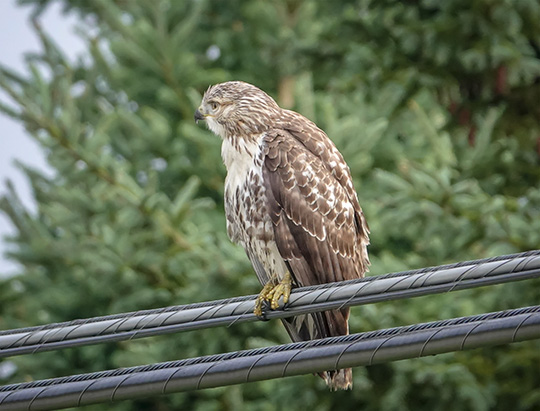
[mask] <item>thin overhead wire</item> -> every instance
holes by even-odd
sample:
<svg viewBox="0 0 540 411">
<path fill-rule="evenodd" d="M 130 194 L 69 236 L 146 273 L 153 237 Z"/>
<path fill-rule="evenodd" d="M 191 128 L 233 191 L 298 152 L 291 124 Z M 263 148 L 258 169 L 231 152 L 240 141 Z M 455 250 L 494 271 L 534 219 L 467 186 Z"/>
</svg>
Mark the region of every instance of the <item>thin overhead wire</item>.
<svg viewBox="0 0 540 411">
<path fill-rule="evenodd" d="M 540 249 L 528 252 L 485 259 L 370 277 L 362 279 L 294 289 L 289 302 L 285 310 L 266 311 L 266 319 L 283 318 L 318 311 L 446 292 L 540 277 Z M 253 313 L 255 295 L 229 299 L 112 315 L 28 328 L 0 331 L 0 358 L 10 356 L 113 341 L 117 341 L 196 329 L 231 325 L 238 322 L 254 321 L 258 319 Z"/>
<path fill-rule="evenodd" d="M 344 368 L 426 356 L 449 352 L 503 344 L 540 338 L 540 306 L 529 307 L 485 314 L 350 335 L 202 357 L 170 362 L 77 375 L 0 387 L 0 410 L 47 410 L 124 400 L 128 399 L 272 379 Z"/>
</svg>

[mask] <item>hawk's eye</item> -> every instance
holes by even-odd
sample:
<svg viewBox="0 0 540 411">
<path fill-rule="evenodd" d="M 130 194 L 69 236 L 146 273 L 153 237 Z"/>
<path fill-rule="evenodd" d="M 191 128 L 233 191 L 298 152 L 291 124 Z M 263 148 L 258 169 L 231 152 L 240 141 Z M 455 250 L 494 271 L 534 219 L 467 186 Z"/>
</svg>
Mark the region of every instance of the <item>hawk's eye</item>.
<svg viewBox="0 0 540 411">
<path fill-rule="evenodd" d="M 212 110 L 216 110 L 218 107 L 218 103 L 216 102 L 212 102 L 210 103 Z"/>
</svg>

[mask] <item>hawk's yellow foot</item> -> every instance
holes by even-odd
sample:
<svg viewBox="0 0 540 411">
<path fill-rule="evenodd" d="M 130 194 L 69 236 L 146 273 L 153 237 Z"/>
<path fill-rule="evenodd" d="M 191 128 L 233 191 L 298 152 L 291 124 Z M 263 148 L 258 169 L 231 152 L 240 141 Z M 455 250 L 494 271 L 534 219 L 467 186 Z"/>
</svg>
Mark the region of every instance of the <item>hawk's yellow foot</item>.
<svg viewBox="0 0 540 411">
<path fill-rule="evenodd" d="M 274 286 L 270 280 L 263 288 L 259 294 L 255 302 L 254 314 L 259 317 L 261 317 L 263 313 L 262 307 L 264 302 L 270 300 L 271 298 L 271 294 L 274 287 Z"/>
<path fill-rule="evenodd" d="M 286 273 L 283 278 L 278 285 L 273 288 L 271 292 L 272 293 L 272 297 L 270 305 L 273 310 L 277 309 L 279 306 L 279 300 L 282 296 L 284 304 L 288 302 L 292 287 L 292 279 L 289 273 Z"/>
<path fill-rule="evenodd" d="M 284 304 L 288 302 L 292 287 L 292 279 L 289 273 L 286 273 L 281 281 L 276 285 L 269 282 L 264 286 L 255 302 L 254 314 L 258 316 L 262 316 L 262 306 L 265 301 L 269 303 L 272 310 L 279 308 L 279 300 L 282 296 Z"/>
</svg>

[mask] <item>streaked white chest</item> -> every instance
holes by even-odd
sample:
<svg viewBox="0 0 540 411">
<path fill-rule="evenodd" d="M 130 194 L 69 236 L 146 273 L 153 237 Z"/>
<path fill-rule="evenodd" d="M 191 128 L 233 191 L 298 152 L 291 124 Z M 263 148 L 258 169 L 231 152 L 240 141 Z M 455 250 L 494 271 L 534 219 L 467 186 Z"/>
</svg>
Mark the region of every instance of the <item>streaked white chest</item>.
<svg viewBox="0 0 540 411">
<path fill-rule="evenodd" d="M 224 139 L 222 146 L 222 157 L 227 169 L 227 175 L 225 181 L 225 208 L 227 219 L 227 228 L 229 236 L 233 242 L 241 244 L 245 247 L 255 234 L 254 230 L 263 230 L 259 223 L 262 217 L 260 207 L 264 200 L 264 187 L 262 183 L 262 159 L 261 146 L 253 142 L 239 141 L 234 144 L 228 139 Z"/>
<path fill-rule="evenodd" d="M 222 147 L 222 157 L 227 169 L 227 175 L 225 181 L 225 209 L 227 220 L 227 232 L 232 241 L 243 246 L 250 258 L 256 257 L 260 261 L 267 271 L 279 277 L 284 273 L 286 269 L 275 244 L 273 226 L 268 211 L 262 170 L 263 164 L 263 144 L 248 144 L 244 143 L 233 145 L 225 138 Z M 268 281 L 258 277 L 263 283 Z"/>
<path fill-rule="evenodd" d="M 250 172 L 262 173 L 262 161 L 257 161 L 261 155 L 261 148 L 260 144 L 249 142 L 241 140 L 234 146 L 229 139 L 223 139 L 222 148 L 221 152 L 223 161 L 227 169 L 227 174 L 225 182 L 225 190 L 235 190 L 246 182 Z"/>
</svg>

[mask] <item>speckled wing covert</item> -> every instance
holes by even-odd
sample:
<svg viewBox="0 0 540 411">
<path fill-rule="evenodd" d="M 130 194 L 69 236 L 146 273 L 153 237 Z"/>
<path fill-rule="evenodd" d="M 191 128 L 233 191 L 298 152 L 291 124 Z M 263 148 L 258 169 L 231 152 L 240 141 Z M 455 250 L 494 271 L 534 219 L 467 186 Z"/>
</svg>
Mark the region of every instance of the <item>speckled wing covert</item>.
<svg viewBox="0 0 540 411">
<path fill-rule="evenodd" d="M 289 111 L 290 120 L 280 124 L 280 128 L 268 132 L 264 139 L 266 153 L 263 170 L 263 178 L 279 251 L 292 267 L 294 276 L 298 283 L 303 286 L 359 278 L 363 276 L 369 264 L 367 252 L 369 230 L 355 193 L 349 169 L 342 156 L 325 133 L 304 117 Z"/>
</svg>

